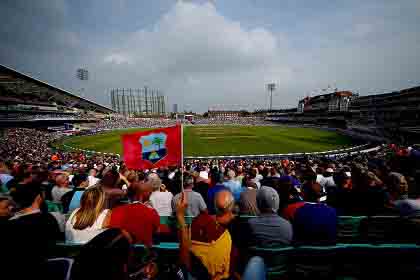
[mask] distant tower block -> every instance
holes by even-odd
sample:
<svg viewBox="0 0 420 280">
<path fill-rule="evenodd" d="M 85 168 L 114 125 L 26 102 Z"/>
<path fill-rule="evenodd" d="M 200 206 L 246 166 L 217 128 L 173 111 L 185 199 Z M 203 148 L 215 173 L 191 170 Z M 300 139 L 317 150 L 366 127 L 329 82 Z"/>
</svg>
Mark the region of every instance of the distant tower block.
<svg viewBox="0 0 420 280">
<path fill-rule="evenodd" d="M 76 71 L 76 78 L 81 81 L 88 81 L 89 79 L 89 71 L 86 69 L 82 68 L 78 68 Z M 84 95 L 84 88 L 83 86 L 80 90 L 79 94 L 83 97 Z"/>
<path fill-rule="evenodd" d="M 79 68 L 78 70 L 77 68 L 76 75 L 79 80 L 88 80 L 89 78 L 89 74 L 88 70 L 83 68 Z"/>
<path fill-rule="evenodd" d="M 173 113 L 178 113 L 178 104 L 173 104 Z"/>
<path fill-rule="evenodd" d="M 270 99 L 269 108 L 270 112 L 272 110 L 273 102 L 273 92 L 276 88 L 276 84 L 274 83 L 270 83 L 266 85 L 267 87 L 267 89 L 270 93 Z"/>
<path fill-rule="evenodd" d="M 150 116 L 163 115 L 165 114 L 165 98 L 163 94 L 159 90 L 146 87 L 138 89 L 127 88 L 129 89 L 111 89 L 110 94 L 112 109 L 121 114 L 127 117 L 150 115 Z"/>
</svg>

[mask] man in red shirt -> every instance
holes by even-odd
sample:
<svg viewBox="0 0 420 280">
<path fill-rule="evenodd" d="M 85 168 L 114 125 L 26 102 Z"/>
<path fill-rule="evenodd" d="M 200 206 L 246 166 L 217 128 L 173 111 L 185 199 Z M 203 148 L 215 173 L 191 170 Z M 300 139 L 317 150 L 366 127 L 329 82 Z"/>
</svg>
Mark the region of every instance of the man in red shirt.
<svg viewBox="0 0 420 280">
<path fill-rule="evenodd" d="M 134 243 L 143 244 L 148 247 L 152 247 L 153 234 L 157 233 L 160 223 L 160 219 L 158 213 L 146 202 L 148 201 L 152 190 L 149 182 L 139 182 L 131 185 L 130 187 L 132 194 L 132 203 L 115 207 L 112 211 L 109 227 L 114 228 L 119 228 L 128 232 L 133 239 Z"/>
</svg>

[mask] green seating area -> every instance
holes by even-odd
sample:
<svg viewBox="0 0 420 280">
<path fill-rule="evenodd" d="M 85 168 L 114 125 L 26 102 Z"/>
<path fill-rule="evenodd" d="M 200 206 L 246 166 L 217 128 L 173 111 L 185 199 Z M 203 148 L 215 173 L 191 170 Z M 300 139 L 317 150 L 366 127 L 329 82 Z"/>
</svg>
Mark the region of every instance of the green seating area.
<svg viewBox="0 0 420 280">
<path fill-rule="evenodd" d="M 379 216 L 375 217 L 359 216 L 355 217 L 349 216 L 339 217 L 337 232 L 338 232 L 338 243 L 333 246 L 290 246 L 274 248 L 249 248 L 240 252 L 242 256 L 260 256 L 265 260 L 270 279 L 299 279 L 303 278 L 310 279 L 362 279 L 369 278 L 373 279 L 394 277 L 401 278 L 420 272 L 420 246 L 413 240 L 404 241 L 399 234 L 391 235 L 397 227 L 401 226 L 405 219 L 394 216 L 385 217 Z M 159 261 L 165 263 L 169 262 L 174 263 L 178 261 L 179 244 L 175 242 L 162 242 L 153 246 L 153 250 L 157 250 Z M 82 246 L 81 244 L 57 243 L 51 252 L 51 257 L 76 257 Z M 176 227 L 176 220 L 172 217 L 161 217 L 161 224 L 166 225 L 172 228 Z M 146 254 L 147 250 L 143 245 L 133 245 L 134 253 L 140 258 Z M 187 223 L 192 223 L 192 217 L 187 217 Z M 244 222 L 248 217 L 240 217 Z"/>
<path fill-rule="evenodd" d="M 420 244 L 420 238 L 415 233 L 419 231 L 413 229 L 420 228 L 420 221 L 419 221 L 398 216 L 339 216 L 337 223 L 337 243 L 344 243 L 357 244 L 364 243 L 371 244 L 394 243 L 401 243 Z M 246 220 L 254 216 L 240 216 L 241 222 L 246 222 Z"/>
<path fill-rule="evenodd" d="M 61 203 L 54 202 L 49 200 L 46 200 L 45 202 L 47 206 L 48 210 L 48 212 L 58 212 L 62 213 L 63 211 L 63 207 Z"/>
<path fill-rule="evenodd" d="M 338 220 L 337 231 L 337 238 L 340 243 L 352 243 L 357 242 L 361 239 L 360 228 L 361 221 L 366 218 L 368 217 L 365 216 L 340 216 Z"/>
<path fill-rule="evenodd" d="M 248 248 L 248 255 L 257 255 L 263 257 L 267 265 L 268 273 L 270 279 L 284 279 L 288 277 L 302 279 L 300 278 L 315 279 L 324 278 L 333 279 L 363 279 L 371 276 L 376 280 L 379 276 L 386 278 L 393 276 L 401 279 L 420 272 L 420 246 L 413 244 L 383 244 L 379 245 L 363 244 L 338 244 L 334 246 L 309 246 L 269 248 Z M 177 262 L 179 245 L 178 243 L 162 243 L 153 246 L 153 250 L 157 251 L 160 262 Z M 80 244 L 58 243 L 52 252 L 51 257 L 75 257 L 82 247 Z M 140 258 L 146 254 L 146 248 L 142 245 L 132 245 L 136 256 Z"/>
<path fill-rule="evenodd" d="M 160 216 L 160 224 L 162 225 L 166 225 L 170 227 L 171 228 L 176 227 L 176 218 L 173 216 Z M 186 224 L 190 225 L 192 223 L 193 217 L 191 216 L 185 216 L 185 220 Z"/>
</svg>

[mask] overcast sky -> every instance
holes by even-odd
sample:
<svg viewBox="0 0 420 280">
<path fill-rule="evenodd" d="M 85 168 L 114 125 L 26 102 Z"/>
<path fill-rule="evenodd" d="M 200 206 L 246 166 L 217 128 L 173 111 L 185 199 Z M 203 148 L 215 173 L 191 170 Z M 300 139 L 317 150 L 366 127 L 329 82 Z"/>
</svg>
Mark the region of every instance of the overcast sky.
<svg viewBox="0 0 420 280">
<path fill-rule="evenodd" d="M 111 88 L 139 88 L 145 85 L 161 89 L 167 97 L 167 109 L 171 109 L 174 102 L 181 109 L 205 112 L 208 108 L 245 109 L 267 108 L 268 94 L 265 88 L 266 82 L 274 82 L 278 85 L 274 97 L 274 108 L 284 108 L 295 106 L 300 98 L 318 93 L 329 85 L 334 88 L 358 92 L 362 95 L 396 90 L 420 84 L 420 0 L 341 0 L 337 1 L 319 0 L 226 0 L 204 1 L 146 0 L 0 0 L 0 63 L 76 93 L 83 87 L 85 97 L 105 105 L 110 105 L 109 92 Z M 90 80 L 82 83 L 74 77 L 79 66 L 90 70 Z"/>
</svg>

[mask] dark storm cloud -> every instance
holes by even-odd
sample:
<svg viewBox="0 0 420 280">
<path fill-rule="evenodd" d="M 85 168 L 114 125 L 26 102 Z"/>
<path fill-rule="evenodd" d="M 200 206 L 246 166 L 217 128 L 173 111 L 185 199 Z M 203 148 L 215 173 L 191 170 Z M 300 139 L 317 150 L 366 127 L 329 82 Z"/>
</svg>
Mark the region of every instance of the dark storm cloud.
<svg viewBox="0 0 420 280">
<path fill-rule="evenodd" d="M 160 88 L 167 94 L 169 103 L 179 103 L 181 108 L 203 111 L 209 107 L 254 109 L 266 106 L 268 101 L 264 85 L 271 81 L 278 83 L 273 105 L 280 107 L 296 106 L 297 100 L 305 95 L 312 94 L 329 85 L 366 94 L 370 92 L 382 92 L 416 85 L 420 83 L 419 51 L 420 37 L 419 29 L 420 5 L 418 0 L 395 1 L 359 0 L 333 3 L 325 0 L 308 3 L 307 1 L 243 0 L 215 1 L 216 5 L 203 1 L 176 2 L 171 0 L 141 1 L 69 0 L 2 0 L 0 4 L 0 62 L 75 92 L 84 87 L 84 95 L 103 104 L 109 104 L 108 90 L 113 87 L 140 87 L 147 85 Z M 75 70 L 79 67 L 88 67 L 92 78 L 86 83 L 75 80 Z"/>
</svg>

